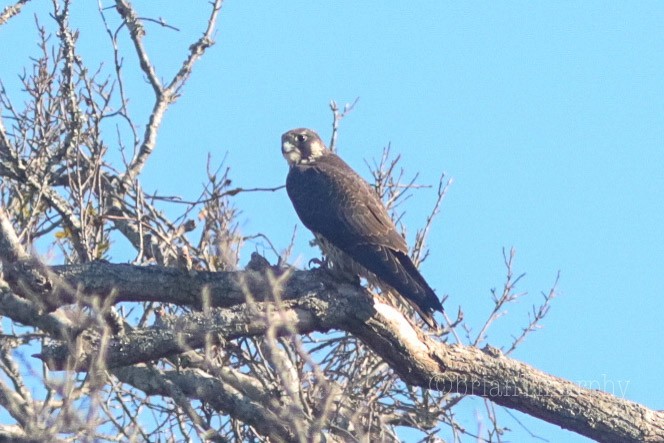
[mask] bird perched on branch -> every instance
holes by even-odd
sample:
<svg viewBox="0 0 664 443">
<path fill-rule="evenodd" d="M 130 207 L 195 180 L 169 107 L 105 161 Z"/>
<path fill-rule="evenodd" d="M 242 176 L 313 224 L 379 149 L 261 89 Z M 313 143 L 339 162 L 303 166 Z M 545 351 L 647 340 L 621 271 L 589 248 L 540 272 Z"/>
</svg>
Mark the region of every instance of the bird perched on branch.
<svg viewBox="0 0 664 443">
<path fill-rule="evenodd" d="M 399 233 L 374 189 L 339 157 L 328 149 L 315 131 L 304 128 L 289 130 L 282 135 L 282 153 L 290 166 L 285 187 L 299 217 L 305 226 L 312 231 L 325 255 L 337 272 L 363 277 L 383 290 L 399 294 L 413 307 L 430 327 L 438 329 L 433 316 L 434 311 L 443 311 L 442 304 L 409 257 L 406 241 Z"/>
</svg>

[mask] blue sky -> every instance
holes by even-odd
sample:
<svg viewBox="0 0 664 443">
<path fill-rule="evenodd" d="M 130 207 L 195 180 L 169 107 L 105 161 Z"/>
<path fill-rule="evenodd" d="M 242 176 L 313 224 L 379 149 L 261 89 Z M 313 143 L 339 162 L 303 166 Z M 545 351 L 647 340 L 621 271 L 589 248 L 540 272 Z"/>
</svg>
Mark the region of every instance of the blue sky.
<svg viewBox="0 0 664 443">
<path fill-rule="evenodd" d="M 199 194 L 208 151 L 219 163 L 225 154 L 236 185 L 246 187 L 283 185 L 287 169 L 278 149 L 281 132 L 294 127 L 312 127 L 329 140 L 331 119 L 328 101 L 348 102 L 361 97 L 356 109 L 342 123 L 338 149 L 349 164 L 368 177 L 364 159 L 377 158 L 388 143 L 400 154 L 407 173 L 420 172 L 420 183 L 435 184 L 441 171 L 454 180 L 430 239 L 431 254 L 422 271 L 439 295 L 448 294 L 447 310 L 462 306 L 469 324 L 478 329 L 492 307 L 489 290 L 503 283 L 502 247 L 515 247 L 517 271 L 527 273 L 519 288 L 530 293 L 490 330 L 489 343 L 505 346 L 527 321 L 528 310 L 551 285 L 560 269 L 559 295 L 542 327 L 513 356 L 544 371 L 575 381 L 627 383 L 626 397 L 655 409 L 664 409 L 664 393 L 658 380 L 664 368 L 661 322 L 664 276 L 664 2 L 394 2 L 225 1 L 214 46 L 196 68 L 179 101 L 166 114 L 156 150 L 144 173 L 145 188 L 190 199 Z M 133 1 L 141 16 L 162 17 L 182 30 L 178 33 L 147 24 L 146 43 L 163 78 L 173 75 L 191 42 L 202 32 L 207 1 L 184 9 L 179 1 Z M 267 234 L 278 248 L 285 248 L 298 221 L 284 191 L 274 193 L 238 195 L 235 202 L 243 212 L 242 232 Z M 29 55 L 37 52 L 32 16 L 39 6 L 36 2 L 27 6 L 22 16 L 0 28 L 0 77 L 10 91 Z M 80 49 L 84 59 L 92 65 L 110 57 L 110 45 L 94 33 L 100 23 L 95 2 L 76 2 L 72 20 L 81 30 Z M 434 190 L 424 190 L 408 201 L 405 220 L 412 233 L 423 221 L 436 196 Z M 134 114 L 141 120 L 146 118 L 152 94 L 140 76 L 127 78 Z M 568 432 L 519 416 L 531 431 L 552 441 L 587 441 Z M 300 225 L 295 253 L 302 263 L 318 253 L 308 246 L 309 234 Z M 502 424 L 516 430 L 513 441 L 527 441 L 530 437 L 508 418 Z M 137 63 L 126 53 L 126 72 Z M 245 254 L 264 247 L 260 244 L 248 244 Z"/>
</svg>

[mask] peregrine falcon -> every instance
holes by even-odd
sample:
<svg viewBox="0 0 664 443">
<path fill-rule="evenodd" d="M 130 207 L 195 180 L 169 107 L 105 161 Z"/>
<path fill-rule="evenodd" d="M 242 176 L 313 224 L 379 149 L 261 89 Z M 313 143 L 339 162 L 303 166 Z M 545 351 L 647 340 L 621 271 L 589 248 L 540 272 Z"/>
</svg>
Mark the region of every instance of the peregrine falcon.
<svg viewBox="0 0 664 443">
<path fill-rule="evenodd" d="M 328 149 L 315 131 L 304 128 L 289 130 L 282 135 L 282 153 L 289 165 L 286 187 L 289 196 L 300 219 L 307 228 L 312 231 L 325 255 L 337 271 L 366 278 L 371 283 L 386 291 L 399 294 L 413 307 L 430 327 L 438 329 L 433 316 L 434 311 L 444 311 L 441 302 L 410 259 L 405 239 L 399 233 L 375 190 L 338 156 Z"/>
</svg>

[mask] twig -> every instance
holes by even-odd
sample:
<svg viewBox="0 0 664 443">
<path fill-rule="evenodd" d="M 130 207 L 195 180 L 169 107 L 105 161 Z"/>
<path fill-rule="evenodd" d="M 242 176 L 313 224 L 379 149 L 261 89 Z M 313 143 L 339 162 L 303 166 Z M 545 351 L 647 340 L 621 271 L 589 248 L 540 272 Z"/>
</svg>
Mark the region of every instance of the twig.
<svg viewBox="0 0 664 443">
<path fill-rule="evenodd" d="M 452 178 L 445 181 L 445 175 L 443 172 L 439 180 L 436 200 L 432 209 L 426 219 L 424 227 L 416 232 L 416 236 L 415 243 L 412 249 L 411 255 L 415 264 L 417 266 L 423 262 L 427 255 L 428 251 L 426 247 L 426 241 L 434 220 L 439 213 L 442 202 L 449 188 L 453 182 Z"/>
<path fill-rule="evenodd" d="M 541 327 L 539 324 L 548 313 L 551 306 L 551 303 L 556 296 L 556 291 L 560 276 L 560 270 L 557 274 L 554 282 L 548 293 L 541 293 L 544 299 L 543 303 L 536 308 L 534 305 L 532 308 L 532 317 L 529 312 L 529 324 L 524 328 L 519 336 L 515 337 L 509 349 L 504 352 L 507 356 L 517 348 L 519 344 L 523 342 L 528 335 Z"/>
<path fill-rule="evenodd" d="M 332 100 L 330 103 L 330 108 L 333 113 L 332 133 L 330 142 L 329 147 L 330 151 L 336 152 L 336 148 L 338 133 L 339 125 L 341 121 L 346 115 L 352 111 L 359 100 L 359 97 L 356 97 L 354 101 L 349 104 L 345 104 L 342 112 L 340 112 L 336 101 Z"/>
<path fill-rule="evenodd" d="M 506 313 L 500 311 L 507 303 L 512 302 L 526 293 L 514 294 L 513 290 L 518 282 L 525 276 L 525 272 L 514 278 L 512 267 L 513 267 L 513 262 L 516 252 L 514 248 L 510 249 L 509 256 L 503 247 L 503 256 L 504 262 L 507 272 L 506 278 L 501 295 L 497 297 L 495 289 L 491 290 L 494 303 L 494 307 L 492 311 L 478 334 L 473 342 L 473 346 L 477 346 L 485 340 L 486 332 L 491 324 L 497 319 Z"/>
<path fill-rule="evenodd" d="M 195 201 L 184 200 L 177 196 L 160 196 L 154 195 L 150 196 L 150 200 L 162 201 L 166 201 L 170 203 L 183 204 L 194 206 L 196 206 L 210 202 L 226 196 L 234 196 L 241 193 L 262 192 L 274 192 L 285 188 L 285 184 L 280 186 L 272 187 L 240 188 L 240 187 L 229 190 L 222 193 L 208 198 Z"/>
</svg>

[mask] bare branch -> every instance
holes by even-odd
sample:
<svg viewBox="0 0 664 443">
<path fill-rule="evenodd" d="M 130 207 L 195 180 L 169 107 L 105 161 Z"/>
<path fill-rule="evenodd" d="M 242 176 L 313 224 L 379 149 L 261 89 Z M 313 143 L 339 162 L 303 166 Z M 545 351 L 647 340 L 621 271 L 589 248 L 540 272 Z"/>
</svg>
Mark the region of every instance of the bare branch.
<svg viewBox="0 0 664 443">
<path fill-rule="evenodd" d="M 1 13 L 0 11 L 0 26 L 6 23 L 10 19 L 15 16 L 19 14 L 22 8 L 29 0 L 18 0 L 14 5 L 10 5 L 5 7 Z"/>
<path fill-rule="evenodd" d="M 236 413 L 239 418 L 257 429 L 260 434 L 273 437 L 279 441 L 292 441 L 294 435 L 292 430 L 285 426 L 282 419 L 259 403 L 247 397 L 241 392 L 198 370 L 170 371 L 165 373 L 139 366 L 135 367 L 117 369 L 112 372 L 122 381 L 140 389 L 149 395 L 170 395 L 172 391 L 172 386 L 177 386 L 180 391 L 191 399 L 196 399 L 208 403 L 217 410 Z"/>
<path fill-rule="evenodd" d="M 151 62 L 143 43 L 143 38 L 145 35 L 145 30 L 136 12 L 130 3 L 124 0 L 116 0 L 116 8 L 119 14 L 123 19 L 130 32 L 131 39 L 134 45 L 136 53 L 138 57 L 142 71 L 146 75 L 149 82 L 152 87 L 156 97 L 161 98 L 163 88 L 152 63 Z"/>
<path fill-rule="evenodd" d="M 4 210 L 0 207 L 0 262 L 3 266 L 3 272 L 5 281 L 11 286 L 13 290 L 27 298 L 31 298 L 40 307 L 44 306 L 41 300 L 34 297 L 35 294 L 39 294 L 50 290 L 52 286 L 50 280 L 38 262 L 25 252 Z"/>
<path fill-rule="evenodd" d="M 0 440 L 15 443 L 34 443 L 40 437 L 54 443 L 63 443 L 68 440 L 56 438 L 52 435 L 44 435 L 38 436 L 33 433 L 29 434 L 18 426 L 8 425 L 0 425 Z"/>
<path fill-rule="evenodd" d="M 267 187 L 245 188 L 238 187 L 225 191 L 219 195 L 214 195 L 206 199 L 202 199 L 195 201 L 191 201 L 185 200 L 177 196 L 159 196 L 157 195 L 151 196 L 151 199 L 158 201 L 165 201 L 171 203 L 185 204 L 193 206 L 196 206 L 204 204 L 216 199 L 227 196 L 234 196 L 241 193 L 266 192 L 274 192 L 285 188 L 285 185 L 282 185 L 274 187 Z"/>
<path fill-rule="evenodd" d="M 330 108 L 333 114 L 332 133 L 330 142 L 329 147 L 330 151 L 336 152 L 337 146 L 337 141 L 339 126 L 340 123 L 343 118 L 352 111 L 359 100 L 359 97 L 356 97 L 352 103 L 348 103 L 344 105 L 344 109 L 340 112 L 336 101 L 332 100 L 330 103 Z"/>
<path fill-rule="evenodd" d="M 426 259 L 428 252 L 426 245 L 428 235 L 433 225 L 433 222 L 437 215 L 439 214 L 442 202 L 448 190 L 452 183 L 452 179 L 445 180 L 445 174 L 441 174 L 439 181 L 437 192 L 437 197 L 433 207 L 426 219 L 425 226 L 417 231 L 415 240 L 411 255 L 416 266 L 418 266 Z"/>
<path fill-rule="evenodd" d="M 181 68 L 167 85 L 163 87 L 150 60 L 142 41 L 145 34 L 144 28 L 132 6 L 126 0 L 116 0 L 116 8 L 125 21 L 130 31 L 130 35 L 140 62 L 140 66 L 147 77 L 154 91 L 156 100 L 146 128 L 143 140 L 139 151 L 132 161 L 122 179 L 123 184 L 125 188 L 136 179 L 156 145 L 158 131 L 164 114 L 167 109 L 177 98 L 179 92 L 186 82 L 190 75 L 194 64 L 213 43 L 212 36 L 214 32 L 217 18 L 222 4 L 222 0 L 215 0 L 212 5 L 212 9 L 204 35 L 191 46 L 189 55 L 182 64 Z"/>
<path fill-rule="evenodd" d="M 229 340 L 235 337 L 260 335 L 275 327 L 285 335 L 292 329 L 300 333 L 338 329 L 346 330 L 358 337 L 386 362 L 410 385 L 448 393 L 452 392 L 489 398 L 497 404 L 521 411 L 600 441 L 616 442 L 659 441 L 664 437 L 664 413 L 651 410 L 601 391 L 585 389 L 571 382 L 554 377 L 507 357 L 496 349 L 480 350 L 474 347 L 452 346 L 436 341 L 416 329 L 395 309 L 373 300 L 361 288 L 325 280 L 316 292 L 301 292 L 309 295 L 280 303 L 278 309 L 268 302 L 187 315 L 178 319 L 172 328 L 138 330 L 123 338 L 112 340 L 107 351 L 109 367 L 175 354 L 185 347 L 200 347 L 210 335 Z M 66 347 L 50 346 L 40 356 L 56 366 L 66 361 Z M 93 354 L 95 340 L 82 347 L 79 370 L 84 368 L 88 356 Z M 307 271 L 314 278 L 327 278 L 314 271 Z"/>
<path fill-rule="evenodd" d="M 525 339 L 529 334 L 539 329 L 539 325 L 540 323 L 548 313 L 552 302 L 556 295 L 556 290 L 560 277 L 560 273 L 559 271 L 552 286 L 548 293 L 542 293 L 543 299 L 543 303 L 537 307 L 533 306 L 532 311 L 532 317 L 529 313 L 529 324 L 524 328 L 522 330 L 521 334 L 514 338 L 513 342 L 509 348 L 505 353 L 507 355 L 511 354 Z"/>
<path fill-rule="evenodd" d="M 504 285 L 500 295 L 497 295 L 496 291 L 492 289 L 492 298 L 494 303 L 494 307 L 475 339 L 472 342 L 473 346 L 477 346 L 485 341 L 487 331 L 493 322 L 505 314 L 504 308 L 506 304 L 510 303 L 526 294 L 524 293 L 514 293 L 513 291 L 516 285 L 525 275 L 524 273 L 514 278 L 513 271 L 513 262 L 516 252 L 512 247 L 508 256 L 503 248 L 503 258 L 507 273 Z"/>
</svg>

